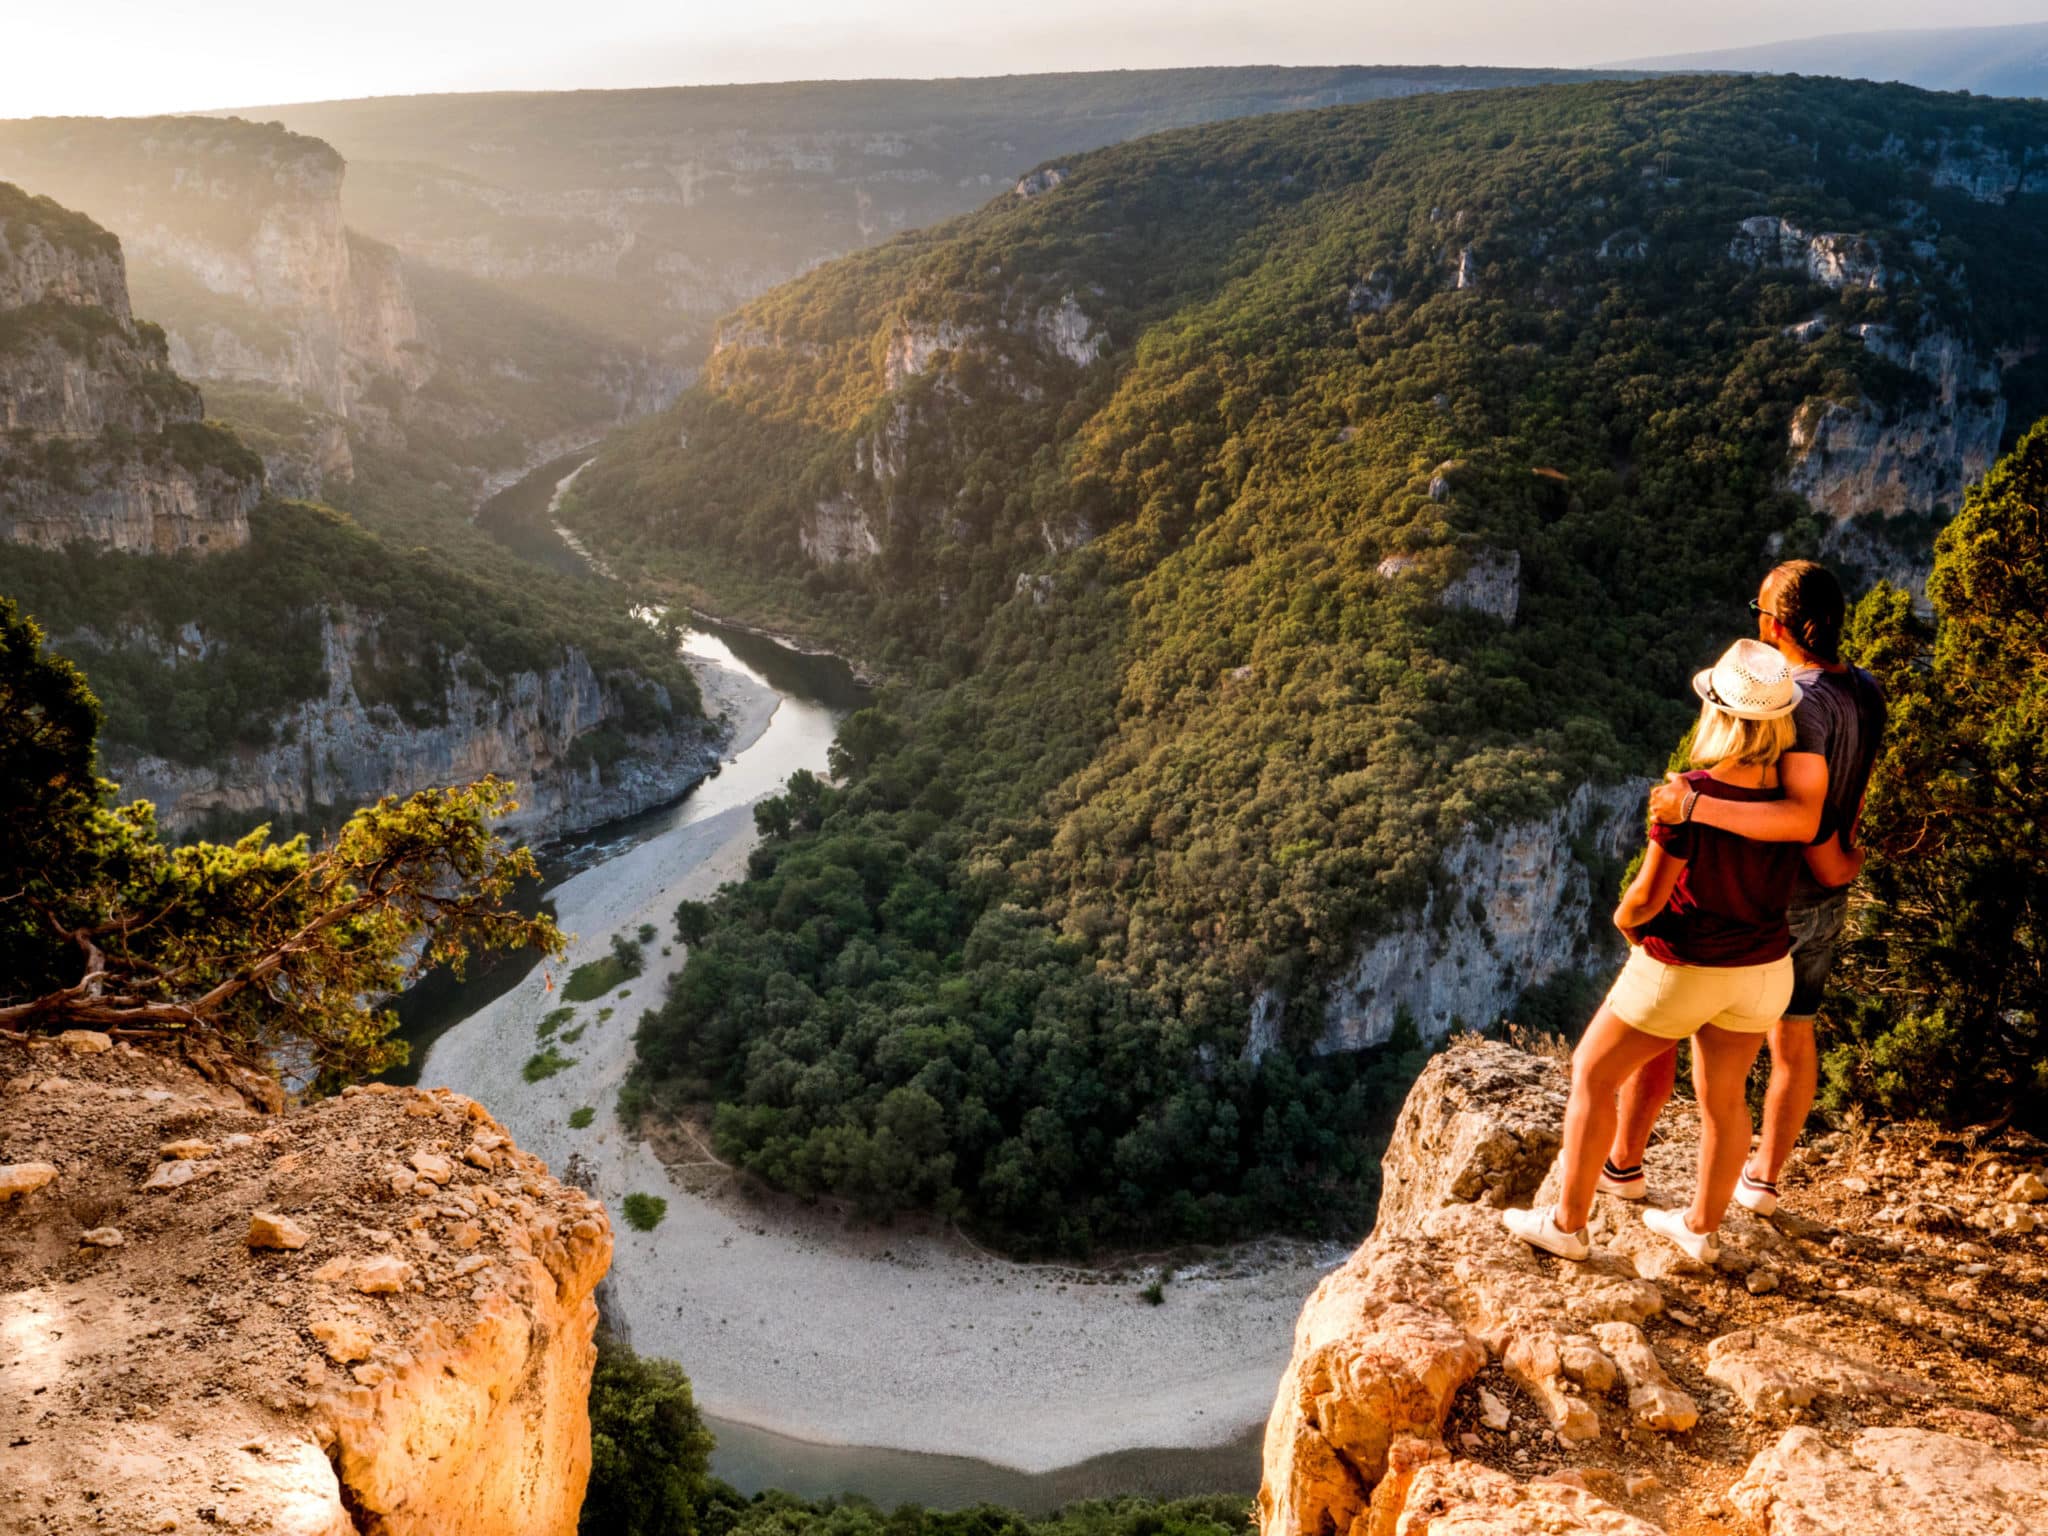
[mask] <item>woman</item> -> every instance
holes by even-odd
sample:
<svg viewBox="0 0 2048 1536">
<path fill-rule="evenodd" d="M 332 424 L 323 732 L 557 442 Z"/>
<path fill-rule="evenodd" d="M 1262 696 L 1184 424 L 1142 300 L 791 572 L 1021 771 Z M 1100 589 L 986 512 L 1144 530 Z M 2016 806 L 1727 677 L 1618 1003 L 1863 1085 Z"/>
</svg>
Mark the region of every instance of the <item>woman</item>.
<svg viewBox="0 0 2048 1536">
<path fill-rule="evenodd" d="M 1736 1187 L 1736 1201 L 1765 1216 L 1778 1206 L 1778 1181 L 1815 1100 L 1818 1075 L 1815 1021 L 1846 917 L 1848 889 L 1863 862 L 1854 831 L 1887 722 L 1883 690 L 1871 673 L 1842 662 L 1839 648 L 1847 611 L 1845 595 L 1832 573 L 1812 561 L 1790 561 L 1771 570 L 1750 607 L 1757 616 L 1758 638 L 1786 656 L 1803 696 L 1792 717 L 1796 739 L 1779 763 L 1784 799 L 1770 802 L 1706 801 L 1695 806 L 1695 821 L 1754 840 L 1805 842 L 1807 871 L 1796 878 L 1788 914 L 1795 985 L 1785 1018 L 1768 1034 L 1772 1064 L 1758 1144 Z M 1620 1094 L 1620 1120 L 1599 1188 L 1629 1200 L 1647 1192 L 1640 1165 L 1655 1122 L 1673 1088 L 1676 1048 L 1638 1072 Z M 1675 776 L 1651 792 L 1651 816 L 1676 825 L 1688 787 Z"/>
<path fill-rule="evenodd" d="M 1803 693 L 1784 657 L 1763 642 L 1740 639 L 1692 684 L 1702 700 L 1680 824 L 1654 824 L 1644 863 L 1613 915 L 1634 951 L 1576 1050 L 1560 1160 L 1560 1194 L 1554 1206 L 1502 1212 L 1508 1229 L 1534 1246 L 1575 1261 L 1590 1254 L 1585 1225 L 1616 1124 L 1616 1091 L 1641 1067 L 1684 1038 L 1693 1040 L 1694 1080 L 1702 1121 L 1697 1187 L 1688 1209 L 1644 1211 L 1644 1224 L 1704 1263 L 1716 1256 L 1715 1234 L 1742 1171 L 1752 1132 L 1744 1085 L 1766 1034 L 1783 1013 L 1794 987 L 1786 909 L 1803 856 L 1798 844 L 1756 842 L 1702 825 L 1691 816 L 1700 801 L 1761 801 L 1781 798 L 1778 761 L 1794 742 L 1793 713 Z"/>
</svg>

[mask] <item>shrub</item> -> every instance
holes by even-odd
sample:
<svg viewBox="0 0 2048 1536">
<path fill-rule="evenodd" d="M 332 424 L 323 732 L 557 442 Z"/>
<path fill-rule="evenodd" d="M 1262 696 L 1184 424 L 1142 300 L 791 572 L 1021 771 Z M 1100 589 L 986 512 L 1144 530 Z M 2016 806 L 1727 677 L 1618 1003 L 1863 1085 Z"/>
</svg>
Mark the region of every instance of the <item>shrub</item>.
<svg viewBox="0 0 2048 1536">
<path fill-rule="evenodd" d="M 625 1221 L 636 1231 L 647 1232 L 654 1230 L 666 1216 L 667 1203 L 664 1198 L 636 1192 L 627 1195 L 622 1203 Z"/>
<path fill-rule="evenodd" d="M 522 1070 L 523 1078 L 529 1083 L 538 1083 L 574 1065 L 576 1060 L 562 1055 L 551 1043 L 541 1051 L 529 1057 Z"/>
<path fill-rule="evenodd" d="M 583 1129 L 588 1127 L 594 1122 L 595 1114 L 594 1108 L 590 1106 L 581 1106 L 572 1111 L 568 1120 L 569 1126 L 574 1129 Z"/>
</svg>

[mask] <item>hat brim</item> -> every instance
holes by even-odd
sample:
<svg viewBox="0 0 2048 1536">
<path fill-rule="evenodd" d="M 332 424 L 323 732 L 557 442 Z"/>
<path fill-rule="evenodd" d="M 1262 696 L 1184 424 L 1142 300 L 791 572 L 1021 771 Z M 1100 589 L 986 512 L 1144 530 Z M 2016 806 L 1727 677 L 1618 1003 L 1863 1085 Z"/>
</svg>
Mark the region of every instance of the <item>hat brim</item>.
<svg viewBox="0 0 2048 1536">
<path fill-rule="evenodd" d="M 1792 713 L 1803 699 L 1803 687 L 1795 681 L 1791 685 L 1791 699 L 1781 707 L 1767 711 L 1748 710 L 1731 705 L 1717 696 L 1712 690 L 1711 681 L 1712 667 L 1696 673 L 1692 680 L 1693 689 L 1700 699 L 1738 718 L 1760 720 L 1770 720 L 1782 718 Z"/>
</svg>

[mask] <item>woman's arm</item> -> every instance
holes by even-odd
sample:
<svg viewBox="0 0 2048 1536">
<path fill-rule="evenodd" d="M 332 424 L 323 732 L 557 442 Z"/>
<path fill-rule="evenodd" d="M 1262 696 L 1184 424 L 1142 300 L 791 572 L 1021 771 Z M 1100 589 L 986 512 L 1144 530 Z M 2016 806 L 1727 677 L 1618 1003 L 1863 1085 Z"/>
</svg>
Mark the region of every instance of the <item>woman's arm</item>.
<svg viewBox="0 0 2048 1536">
<path fill-rule="evenodd" d="M 1679 877 L 1685 867 L 1685 861 L 1670 854 L 1663 845 L 1653 840 L 1648 847 L 1644 861 L 1614 912 L 1612 920 L 1632 945 L 1640 943 L 1638 930 L 1664 909 Z"/>
<path fill-rule="evenodd" d="M 1838 835 L 1822 843 L 1810 845 L 1803 850 L 1808 868 L 1815 880 L 1830 888 L 1839 888 L 1849 885 L 1859 876 L 1866 856 L 1862 847 L 1846 848 L 1842 836 Z"/>
</svg>

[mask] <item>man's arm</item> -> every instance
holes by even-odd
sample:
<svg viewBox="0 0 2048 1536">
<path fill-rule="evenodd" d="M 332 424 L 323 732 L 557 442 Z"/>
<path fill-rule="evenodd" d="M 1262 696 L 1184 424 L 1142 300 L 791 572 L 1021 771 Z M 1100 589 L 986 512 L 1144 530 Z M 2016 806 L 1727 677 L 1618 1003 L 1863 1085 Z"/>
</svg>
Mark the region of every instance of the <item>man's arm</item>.
<svg viewBox="0 0 2048 1536">
<path fill-rule="evenodd" d="M 1780 757 L 1779 766 L 1784 798 L 1773 801 L 1743 801 L 1699 796 L 1690 819 L 1700 825 L 1713 827 L 1757 841 L 1810 843 L 1818 835 L 1828 783 L 1827 759 L 1819 753 L 1793 752 Z M 1665 781 L 1650 792 L 1651 815 L 1660 822 L 1678 824 L 1688 787 L 1678 775 L 1667 775 Z"/>
<path fill-rule="evenodd" d="M 1851 885 L 1859 876 L 1865 861 L 1863 849 L 1848 847 L 1840 834 L 1821 843 L 1809 846 L 1804 851 L 1806 864 L 1814 879 L 1831 890 Z"/>
</svg>

